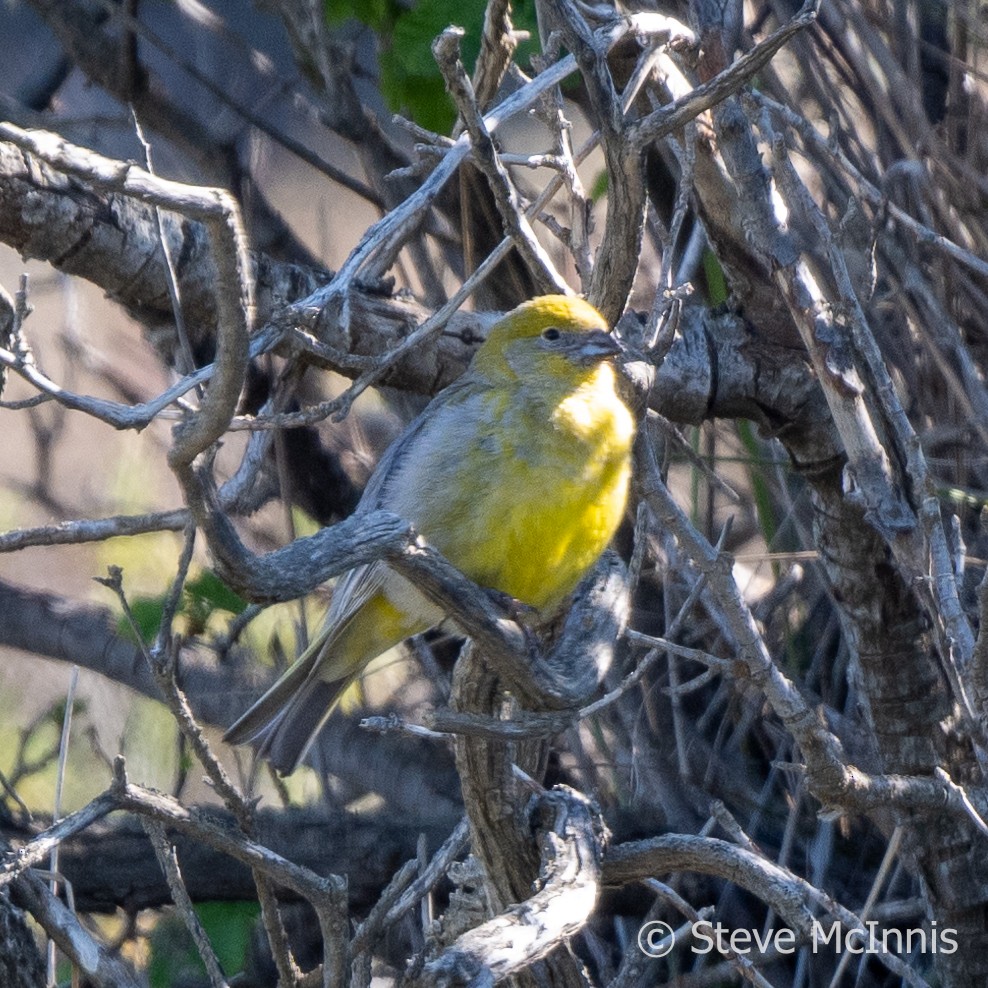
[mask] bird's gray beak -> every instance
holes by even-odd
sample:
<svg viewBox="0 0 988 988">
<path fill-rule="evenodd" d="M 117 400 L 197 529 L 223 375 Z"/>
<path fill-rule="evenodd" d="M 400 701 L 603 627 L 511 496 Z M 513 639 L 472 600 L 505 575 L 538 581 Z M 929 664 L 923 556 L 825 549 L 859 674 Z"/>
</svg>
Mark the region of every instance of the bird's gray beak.
<svg viewBox="0 0 988 988">
<path fill-rule="evenodd" d="M 580 334 L 577 350 L 577 356 L 580 361 L 590 364 L 619 355 L 624 351 L 621 345 L 611 334 L 601 330 L 590 330 L 592 331 Z"/>
</svg>

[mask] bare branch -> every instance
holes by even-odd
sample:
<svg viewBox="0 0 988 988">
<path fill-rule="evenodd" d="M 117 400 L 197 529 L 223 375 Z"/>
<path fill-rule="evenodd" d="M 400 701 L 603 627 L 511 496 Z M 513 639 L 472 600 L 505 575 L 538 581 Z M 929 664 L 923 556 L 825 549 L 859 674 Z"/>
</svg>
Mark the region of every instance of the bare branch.
<svg viewBox="0 0 988 988">
<path fill-rule="evenodd" d="M 72 145 L 55 135 L 43 132 L 29 132 L 8 123 L 0 122 L 0 138 L 38 157 L 63 172 L 83 178 L 100 188 L 130 195 L 152 206 L 174 210 L 202 222 L 210 230 L 216 281 L 214 285 L 218 321 L 217 368 L 199 411 L 177 430 L 170 461 L 174 467 L 185 466 L 223 434 L 233 414 L 240 393 L 248 361 L 248 338 L 253 305 L 245 240 L 235 200 L 225 190 L 199 188 L 158 178 L 135 166 L 114 161 Z"/>
<path fill-rule="evenodd" d="M 88 981 L 99 988 L 138 988 L 145 983 L 126 963 L 96 940 L 71 910 L 52 894 L 43 880 L 31 871 L 18 876 L 11 886 L 11 899 L 32 916 L 78 970 L 84 973 Z"/>
<path fill-rule="evenodd" d="M 373 943 L 375 939 L 401 919 L 423 896 L 427 895 L 446 873 L 453 861 L 463 852 L 469 841 L 469 826 L 464 818 L 437 851 L 427 866 L 417 878 L 413 878 L 415 871 L 410 869 L 407 882 L 393 882 L 394 895 L 383 894 L 372 912 L 355 932 L 351 944 L 351 955 L 356 958 Z M 418 870 L 418 861 L 407 862 Z"/>
<path fill-rule="evenodd" d="M 927 982 L 899 958 L 879 946 L 872 932 L 859 917 L 805 880 L 748 849 L 713 838 L 689 835 L 664 835 L 646 840 L 613 846 L 606 852 L 602 875 L 603 884 L 622 884 L 656 875 L 692 871 L 719 876 L 749 891 L 768 904 L 784 919 L 787 925 L 809 941 L 813 941 L 814 931 L 813 906 L 822 907 L 848 928 L 862 930 L 865 941 L 888 969 L 916 988 L 929 988 Z"/>
<path fill-rule="evenodd" d="M 729 96 L 739 91 L 742 85 L 765 65 L 783 45 L 799 32 L 810 26 L 816 20 L 818 0 L 807 0 L 795 17 L 750 51 L 741 56 L 711 80 L 695 88 L 692 92 L 657 110 L 628 126 L 628 136 L 639 149 L 676 131 L 701 113 L 712 108 Z"/>
<path fill-rule="evenodd" d="M 227 983 L 211 943 L 194 908 L 193 904 L 183 881 L 175 848 L 168 840 L 163 826 L 158 821 L 144 820 L 144 827 L 150 839 L 161 868 L 167 879 L 174 903 L 188 930 L 191 935 L 214 988 L 226 988 Z"/>
<path fill-rule="evenodd" d="M 920 777 L 872 776 L 847 763 L 839 739 L 825 728 L 795 686 L 773 662 L 755 622 L 733 578 L 729 557 L 716 551 L 695 529 L 669 494 L 661 480 L 650 445 L 640 445 L 644 453 L 643 475 L 647 478 L 643 494 L 661 524 L 671 531 L 684 547 L 726 609 L 725 614 L 738 645 L 739 655 L 753 684 L 763 692 L 773 709 L 791 733 L 806 760 L 807 785 L 824 806 L 859 812 L 894 805 L 937 811 L 949 807 L 956 814 L 967 814 L 966 806 L 939 781 Z"/>
<path fill-rule="evenodd" d="M 456 986 L 491 984 L 525 968 L 579 931 L 589 918 L 597 898 L 600 878 L 600 863 L 607 832 L 595 806 L 574 791 L 559 787 L 533 800 L 530 812 L 540 823 L 538 839 L 541 859 L 537 892 L 525 902 L 516 905 L 463 935 L 437 958 L 427 963 L 415 984 L 452 988 Z"/>
<path fill-rule="evenodd" d="M 445 80 L 447 89 L 456 104 L 470 137 L 474 161 L 487 179 L 500 215 L 506 236 L 510 237 L 526 261 L 542 292 L 569 294 L 570 288 L 556 270 L 551 258 L 539 242 L 522 209 L 519 195 L 500 159 L 477 103 L 470 80 L 460 60 L 459 43 L 464 33 L 461 28 L 448 28 L 433 42 L 433 53 Z"/>
</svg>

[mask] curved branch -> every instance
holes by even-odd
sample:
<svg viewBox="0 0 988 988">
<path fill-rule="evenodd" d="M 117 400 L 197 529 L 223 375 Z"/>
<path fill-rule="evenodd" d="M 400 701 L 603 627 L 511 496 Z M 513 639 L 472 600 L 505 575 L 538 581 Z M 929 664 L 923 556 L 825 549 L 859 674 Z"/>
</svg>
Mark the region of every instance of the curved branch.
<svg viewBox="0 0 988 988">
<path fill-rule="evenodd" d="M 537 838 L 540 849 L 538 891 L 526 901 L 513 905 L 491 920 L 462 935 L 436 959 L 427 963 L 416 985 L 443 987 L 490 985 L 524 969 L 576 934 L 587 923 L 596 903 L 600 882 L 600 866 L 607 833 L 600 811 L 583 796 L 561 785 L 533 799 L 529 814 L 542 820 Z"/>
<path fill-rule="evenodd" d="M 232 419 L 243 383 L 248 361 L 248 336 L 253 315 L 253 299 L 245 237 L 236 200 L 224 190 L 197 187 L 162 179 L 134 165 L 110 159 L 70 144 L 55 134 L 39 131 L 30 132 L 0 121 L 0 137 L 44 161 L 57 170 L 82 179 L 101 189 L 119 192 L 152 206 L 172 210 L 206 225 L 213 266 L 218 333 L 216 369 L 198 411 L 178 427 L 168 459 L 173 469 L 188 465 L 223 434 Z"/>
<path fill-rule="evenodd" d="M 816 944 L 816 930 L 811 905 L 819 906 L 847 928 L 860 930 L 880 962 L 905 982 L 917 988 L 929 988 L 928 983 L 896 955 L 878 948 L 874 935 L 861 918 L 801 877 L 743 847 L 713 838 L 690 835 L 672 834 L 616 846 L 608 850 L 603 871 L 604 885 L 616 885 L 649 878 L 657 874 L 682 871 L 693 871 L 716 876 L 745 889 L 771 906 L 795 932 Z"/>
<path fill-rule="evenodd" d="M 692 871 L 721 878 L 745 889 L 772 907 L 793 930 L 805 935 L 811 932 L 813 917 L 809 907 L 811 899 L 797 883 L 796 876 L 746 848 L 716 838 L 677 834 L 667 834 L 655 838 L 616 845 L 607 850 L 603 864 L 602 883 L 608 886 L 618 886 L 673 872 Z"/>
</svg>

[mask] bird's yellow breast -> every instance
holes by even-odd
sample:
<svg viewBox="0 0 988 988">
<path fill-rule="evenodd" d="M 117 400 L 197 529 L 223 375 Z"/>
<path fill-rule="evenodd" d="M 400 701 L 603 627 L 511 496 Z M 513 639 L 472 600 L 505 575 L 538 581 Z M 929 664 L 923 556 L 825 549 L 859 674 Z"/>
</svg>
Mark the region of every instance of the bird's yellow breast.
<svg viewBox="0 0 988 988">
<path fill-rule="evenodd" d="M 614 371 L 603 363 L 577 387 L 555 402 L 539 390 L 507 396 L 495 391 L 474 398 L 485 404 L 479 415 L 489 425 L 455 468 L 456 475 L 472 477 L 466 493 L 454 481 L 443 487 L 439 477 L 441 515 L 424 512 L 417 521 L 424 535 L 474 582 L 498 589 L 542 611 L 551 612 L 566 598 L 610 541 L 621 520 L 627 497 L 634 424 L 630 413 L 614 391 Z"/>
</svg>

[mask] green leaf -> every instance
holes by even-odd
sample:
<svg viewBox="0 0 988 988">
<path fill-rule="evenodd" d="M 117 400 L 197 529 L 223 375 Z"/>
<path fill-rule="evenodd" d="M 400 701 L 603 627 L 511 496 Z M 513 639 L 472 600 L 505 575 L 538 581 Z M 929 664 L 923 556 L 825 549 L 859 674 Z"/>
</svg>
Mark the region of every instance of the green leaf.
<svg viewBox="0 0 988 988">
<path fill-rule="evenodd" d="M 607 171 L 603 168 L 595 177 L 591 186 L 589 194 L 591 201 L 596 202 L 603 198 L 608 193 L 609 177 Z"/>
<path fill-rule="evenodd" d="M 463 27 L 466 33 L 462 41 L 462 58 L 468 72 L 473 70 L 480 48 L 486 0 L 462 0 L 454 6 L 446 0 L 419 0 L 411 6 L 391 0 L 325 0 L 326 21 L 333 26 L 355 18 L 377 32 L 380 44 L 379 57 L 381 91 L 391 109 L 408 113 L 419 125 L 444 134 L 452 128 L 456 114 L 432 54 L 432 43 L 451 23 Z M 538 36 L 534 0 L 518 0 L 513 6 L 513 23 L 516 29 L 529 31 L 531 39 L 519 46 L 516 57 L 520 64 L 527 65 L 537 46 L 535 40 Z"/>
<path fill-rule="evenodd" d="M 708 288 L 708 301 L 710 305 L 717 305 L 725 303 L 728 298 L 728 288 L 722 267 L 711 249 L 705 248 L 702 257 L 703 268 Z"/>
<path fill-rule="evenodd" d="M 247 602 L 230 588 L 211 570 L 204 570 L 195 578 L 187 582 L 185 586 L 185 592 L 190 601 L 199 601 L 208 606 L 210 610 L 223 610 L 238 615 L 247 607 Z"/>
<path fill-rule="evenodd" d="M 186 615 L 188 620 L 188 634 L 197 635 L 204 631 L 212 614 L 219 610 L 239 614 L 246 608 L 247 603 L 228 587 L 211 570 L 205 570 L 196 577 L 186 583 L 180 611 Z"/>
<path fill-rule="evenodd" d="M 184 593 L 176 612 L 188 616 L 191 634 L 199 633 L 206 625 L 210 616 L 216 611 L 224 611 L 238 615 L 248 606 L 247 602 L 226 585 L 211 570 L 204 570 L 196 577 L 186 582 Z M 130 608 L 144 644 L 153 641 L 158 632 L 164 612 L 167 593 L 152 597 L 136 597 L 130 603 Z M 121 615 L 117 624 L 118 634 L 130 641 L 134 641 L 134 635 L 128 620 Z"/>
<path fill-rule="evenodd" d="M 224 902 L 212 901 L 196 904 L 195 910 L 211 943 L 224 974 L 230 977 L 244 968 L 252 929 L 259 914 L 259 904 L 252 902 Z M 151 956 L 148 968 L 148 977 L 151 988 L 168 988 L 184 980 L 200 977 L 205 973 L 205 969 L 185 925 L 177 915 L 169 915 L 156 925 L 150 937 Z"/>
<path fill-rule="evenodd" d="M 331 26 L 342 24 L 349 20 L 356 19 L 378 32 L 385 31 L 403 9 L 400 4 L 391 0 L 325 0 L 325 14 L 327 23 Z"/>
<path fill-rule="evenodd" d="M 143 643 L 147 644 L 153 641 L 159 629 L 164 612 L 166 594 L 155 597 L 139 597 L 130 601 L 130 609 L 139 632 Z M 122 614 L 117 623 L 118 635 L 133 642 L 135 637 L 130 622 Z"/>
<path fill-rule="evenodd" d="M 736 426 L 739 439 L 749 456 L 748 475 L 754 499 L 756 511 L 763 539 L 768 547 L 774 546 L 779 525 L 770 488 L 762 468 L 758 466 L 762 451 L 750 421 L 738 420 Z"/>
<path fill-rule="evenodd" d="M 196 910 L 224 971 L 235 972 L 243 969 L 253 927 L 260 913 L 260 905 L 255 902 L 230 902 L 212 901 L 197 904 Z"/>
<path fill-rule="evenodd" d="M 382 94 L 391 108 L 408 116 L 421 126 L 437 133 L 446 133 L 451 130 L 456 118 L 456 112 L 440 77 L 414 75 L 405 72 L 397 61 L 382 58 L 380 83 Z"/>
</svg>

